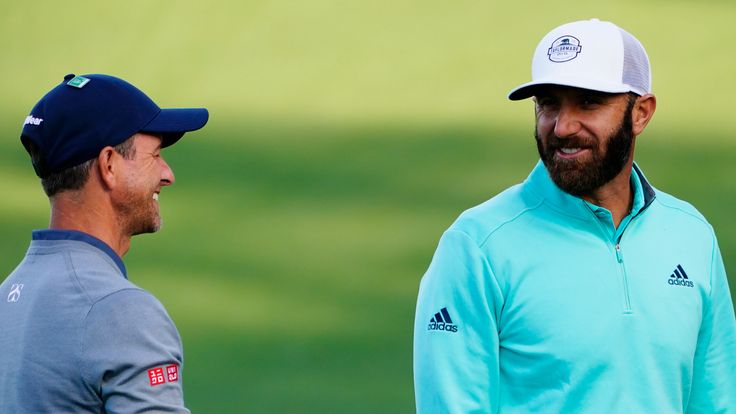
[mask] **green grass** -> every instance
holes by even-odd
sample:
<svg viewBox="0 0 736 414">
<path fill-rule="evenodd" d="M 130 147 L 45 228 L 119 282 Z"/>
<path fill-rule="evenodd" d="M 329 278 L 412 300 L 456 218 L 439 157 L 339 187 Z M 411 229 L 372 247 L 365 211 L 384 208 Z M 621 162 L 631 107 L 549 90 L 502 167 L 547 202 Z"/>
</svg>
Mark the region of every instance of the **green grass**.
<svg viewBox="0 0 736 414">
<path fill-rule="evenodd" d="M 49 209 L 17 138 L 20 123 L 34 102 L 66 73 L 106 72 L 123 76 L 142 88 L 163 106 L 206 105 L 213 111 L 210 124 L 165 152 L 178 180 L 160 196 L 165 225 L 161 233 L 134 238 L 126 263 L 132 280 L 155 293 L 165 304 L 185 339 L 185 398 L 194 412 L 315 413 L 404 413 L 413 411 L 411 359 L 412 322 L 417 289 L 440 235 L 461 211 L 524 179 L 536 161 L 530 103 L 507 103 L 504 93 L 528 79 L 529 58 L 540 35 L 560 22 L 595 16 L 616 21 L 642 39 L 652 56 L 659 107 L 653 122 L 638 143 L 638 161 L 656 187 L 692 202 L 716 227 L 733 290 L 736 286 L 736 230 L 729 216 L 736 201 L 734 124 L 730 121 L 730 91 L 736 90 L 735 59 L 723 46 L 736 35 L 736 5 L 726 2 L 623 2 L 563 7 L 526 0 L 515 2 L 442 1 L 314 2 L 135 1 L 115 6 L 81 1 L 71 6 L 52 1 L 6 5 L 1 19 L 0 106 L 0 185 L 4 194 L 0 209 L 0 275 L 9 273 L 24 253 L 31 229 L 46 226 Z"/>
<path fill-rule="evenodd" d="M 529 133 L 463 125 L 422 127 L 415 125 L 272 125 L 253 121 L 187 138 L 165 154 L 177 174 L 177 184 L 161 193 L 165 227 L 159 234 L 136 237 L 126 261 L 132 280 L 154 292 L 163 301 L 180 328 L 186 351 L 185 379 L 187 400 L 194 411 L 216 412 L 294 412 L 410 412 L 413 408 L 411 365 L 411 335 L 416 289 L 442 231 L 462 210 L 523 179 L 534 162 L 534 142 Z M 654 184 L 676 195 L 685 196 L 707 215 L 716 227 L 731 275 L 736 274 L 733 258 L 726 253 L 736 250 L 736 229 L 729 225 L 729 207 L 736 202 L 736 191 L 726 180 L 736 172 L 731 155 L 735 146 L 720 138 L 713 145 L 687 144 L 687 135 L 643 136 L 639 161 Z M 0 223 L 6 234 L 0 247 L 5 253 L 1 271 L 8 272 L 22 254 L 31 227 L 42 225 L 46 213 L 42 207 L 23 214 L 5 215 Z M 2 158 L 7 175 L 23 176 L 27 160 L 5 147 Z M 20 183 L 39 193 L 28 173 Z M 237 145 L 220 134 L 249 137 Z M 10 205 L 22 206 L 27 203 L 11 198 Z M 682 168 L 693 163 L 699 168 Z"/>
</svg>

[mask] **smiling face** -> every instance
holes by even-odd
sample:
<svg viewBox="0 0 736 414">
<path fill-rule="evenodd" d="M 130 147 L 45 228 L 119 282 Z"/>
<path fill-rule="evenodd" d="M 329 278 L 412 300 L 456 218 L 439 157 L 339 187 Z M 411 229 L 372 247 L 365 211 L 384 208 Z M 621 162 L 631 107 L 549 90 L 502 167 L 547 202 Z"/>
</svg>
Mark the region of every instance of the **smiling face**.
<svg viewBox="0 0 736 414">
<path fill-rule="evenodd" d="M 173 172 L 161 155 L 161 137 L 142 133 L 133 136 L 134 144 L 132 155 L 129 159 L 124 159 L 124 184 L 120 191 L 120 196 L 116 198 L 115 206 L 118 213 L 118 217 L 125 234 L 132 235 L 155 232 L 160 229 L 162 222 L 159 211 L 159 194 L 162 187 L 171 185 L 175 181 Z"/>
<path fill-rule="evenodd" d="M 610 94 L 575 88 L 551 86 L 539 90 L 535 95 L 535 103 L 536 123 L 535 136 L 540 157 L 545 165 L 553 181 L 563 190 L 573 195 L 581 197 L 589 195 L 618 176 L 631 161 L 633 156 L 634 132 L 632 126 L 632 109 L 636 101 L 636 94 Z"/>
</svg>

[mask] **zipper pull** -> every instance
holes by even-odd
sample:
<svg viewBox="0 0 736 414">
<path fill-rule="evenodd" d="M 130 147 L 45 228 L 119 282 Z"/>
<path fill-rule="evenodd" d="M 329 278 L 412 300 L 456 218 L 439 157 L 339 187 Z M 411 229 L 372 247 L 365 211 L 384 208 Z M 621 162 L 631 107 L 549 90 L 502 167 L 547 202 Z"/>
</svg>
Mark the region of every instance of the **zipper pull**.
<svg viewBox="0 0 736 414">
<path fill-rule="evenodd" d="M 618 244 L 615 245 L 616 256 L 618 263 L 623 263 L 623 260 L 620 245 Z"/>
</svg>

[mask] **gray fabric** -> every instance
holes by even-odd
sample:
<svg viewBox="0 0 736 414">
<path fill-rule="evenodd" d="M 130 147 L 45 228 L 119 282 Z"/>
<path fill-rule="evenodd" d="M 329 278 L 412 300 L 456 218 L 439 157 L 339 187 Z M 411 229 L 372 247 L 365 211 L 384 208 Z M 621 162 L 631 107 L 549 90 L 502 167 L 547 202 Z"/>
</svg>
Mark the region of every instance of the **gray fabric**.
<svg viewBox="0 0 736 414">
<path fill-rule="evenodd" d="M 183 402 L 181 374 L 182 350 L 180 337 L 172 321 L 159 301 L 127 280 L 113 260 L 98 248 L 82 241 L 64 240 L 33 240 L 24 260 L 0 286 L 0 413 L 189 413 Z M 178 365 L 179 378 L 152 387 L 148 370 Z"/>
</svg>

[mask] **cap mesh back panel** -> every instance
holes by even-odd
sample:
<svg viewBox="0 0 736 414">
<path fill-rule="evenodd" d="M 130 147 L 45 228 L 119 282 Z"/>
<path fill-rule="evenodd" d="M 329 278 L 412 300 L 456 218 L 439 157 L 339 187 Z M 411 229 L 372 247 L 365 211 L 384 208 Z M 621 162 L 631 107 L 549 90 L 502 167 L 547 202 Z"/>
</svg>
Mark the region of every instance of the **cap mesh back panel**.
<svg viewBox="0 0 736 414">
<path fill-rule="evenodd" d="M 620 29 L 624 45 L 623 79 L 623 83 L 627 84 L 638 90 L 642 93 L 647 93 L 651 91 L 650 78 L 650 69 L 649 60 L 643 47 L 637 39 L 624 30 Z"/>
</svg>

